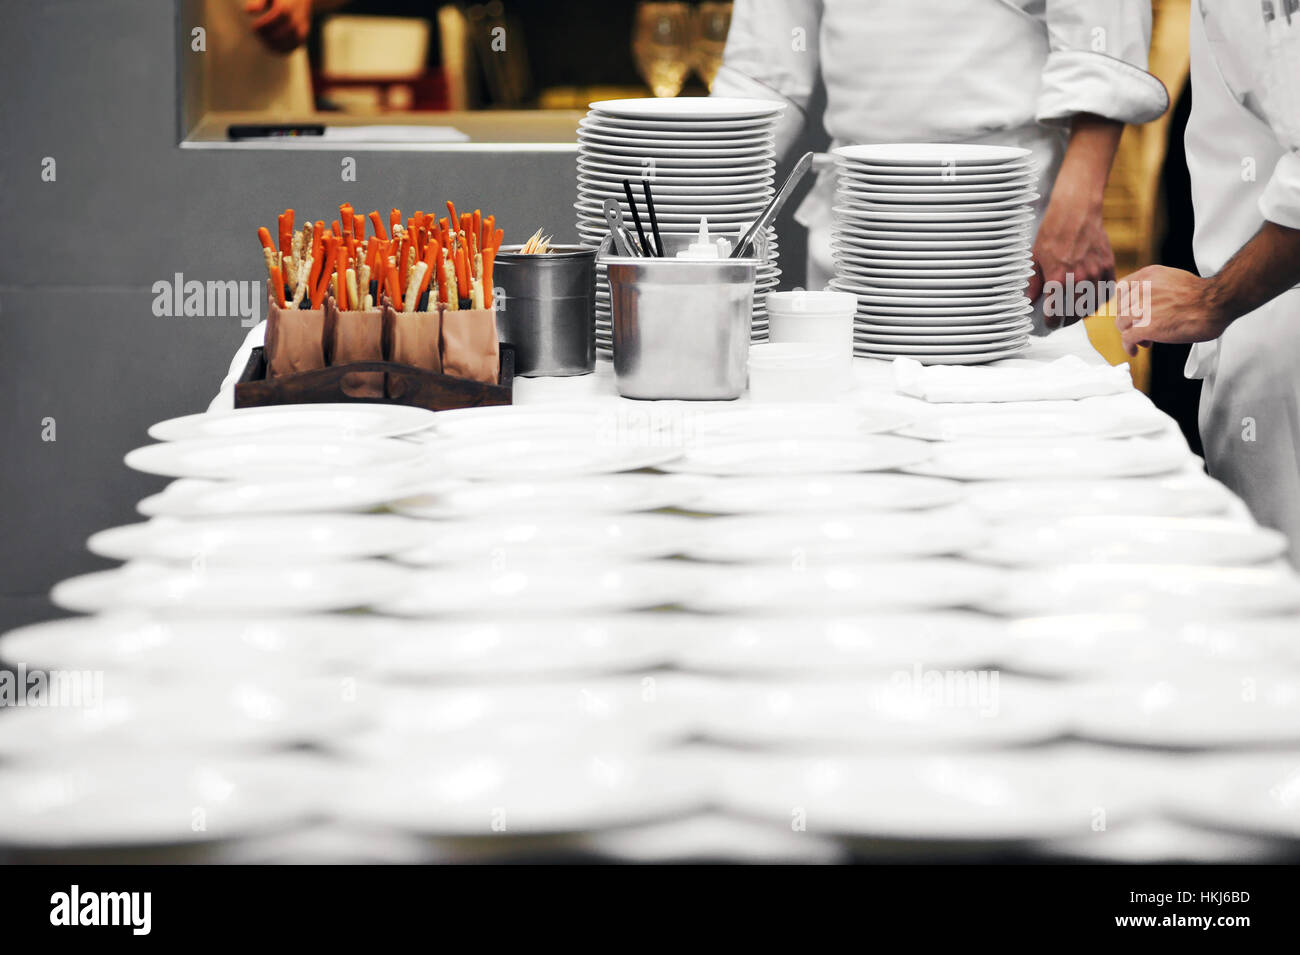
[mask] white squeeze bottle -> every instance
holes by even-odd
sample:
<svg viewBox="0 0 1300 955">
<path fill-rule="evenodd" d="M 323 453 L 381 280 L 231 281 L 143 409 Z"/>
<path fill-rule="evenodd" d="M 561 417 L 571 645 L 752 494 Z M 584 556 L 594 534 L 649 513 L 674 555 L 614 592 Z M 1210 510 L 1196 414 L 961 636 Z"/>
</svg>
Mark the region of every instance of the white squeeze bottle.
<svg viewBox="0 0 1300 955">
<path fill-rule="evenodd" d="M 701 217 L 699 231 L 695 241 L 685 249 L 676 253 L 676 258 L 685 259 L 712 260 L 725 259 L 730 255 L 731 245 L 725 237 L 720 237 L 715 240 L 710 238 L 706 217 Z"/>
</svg>

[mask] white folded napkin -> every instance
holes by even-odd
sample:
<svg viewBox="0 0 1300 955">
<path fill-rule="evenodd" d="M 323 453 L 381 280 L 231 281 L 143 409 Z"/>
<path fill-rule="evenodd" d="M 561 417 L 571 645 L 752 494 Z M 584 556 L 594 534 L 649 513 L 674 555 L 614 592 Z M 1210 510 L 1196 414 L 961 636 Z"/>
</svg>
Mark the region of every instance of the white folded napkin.
<svg viewBox="0 0 1300 955">
<path fill-rule="evenodd" d="M 992 366 L 924 365 L 912 358 L 897 358 L 893 363 L 896 391 L 931 402 L 997 402 L 1078 399 L 1119 393 L 1133 388 L 1129 365 L 1090 364 L 1073 354 L 1048 362 L 1023 361 Z"/>
</svg>

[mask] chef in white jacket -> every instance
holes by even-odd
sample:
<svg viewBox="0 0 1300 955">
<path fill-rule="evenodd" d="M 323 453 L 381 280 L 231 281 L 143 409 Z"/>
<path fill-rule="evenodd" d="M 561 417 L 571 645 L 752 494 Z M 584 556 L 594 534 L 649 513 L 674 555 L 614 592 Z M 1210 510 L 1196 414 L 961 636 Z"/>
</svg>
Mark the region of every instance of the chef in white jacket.
<svg viewBox="0 0 1300 955">
<path fill-rule="evenodd" d="M 1146 70 L 1151 24 L 1149 0 L 737 0 L 723 65 L 713 87 L 713 95 L 776 98 L 789 103 L 777 135 L 777 152 L 788 151 L 808 118 L 806 110 L 819 77 L 827 89 L 825 125 L 835 145 L 892 142 L 958 142 L 1018 145 L 1032 149 L 1040 171 L 1039 226 L 1033 252 L 1038 272 L 1026 292 L 1037 300 L 1044 281 L 1062 281 L 1069 271 L 1077 282 L 1113 280 L 1114 258 L 1102 224 L 1102 195 L 1124 124 L 1149 122 L 1168 109 L 1168 91 Z M 833 273 L 829 231 L 835 172 L 826 169 L 796 215 L 809 230 L 809 287 L 820 288 Z M 1045 315 L 1047 327 L 1072 323 L 1084 315 Z"/>
<path fill-rule="evenodd" d="M 1300 566 L 1300 54 L 1300 3 L 1295 0 L 1193 0 L 1190 43 L 1193 101 L 1185 141 L 1195 216 L 1194 251 L 1200 276 L 1155 265 L 1132 275 L 1134 294 L 1122 297 L 1116 320 L 1130 354 L 1149 342 L 1195 342 L 1187 365 L 1187 376 L 1204 379 L 1198 420 L 1210 472 L 1240 495 L 1260 522 L 1289 535 L 1292 561 Z"/>
</svg>

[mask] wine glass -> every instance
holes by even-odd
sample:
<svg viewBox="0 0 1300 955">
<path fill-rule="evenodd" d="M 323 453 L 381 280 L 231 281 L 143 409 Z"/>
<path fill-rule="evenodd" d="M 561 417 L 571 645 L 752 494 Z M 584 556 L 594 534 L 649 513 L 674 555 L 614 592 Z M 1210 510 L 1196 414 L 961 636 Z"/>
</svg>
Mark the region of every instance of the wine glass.
<svg viewBox="0 0 1300 955">
<path fill-rule="evenodd" d="M 696 73 L 711 91 L 722 60 L 731 21 L 733 4 L 729 2 L 701 2 L 696 9 L 693 24 L 693 65 Z"/>
<path fill-rule="evenodd" d="M 638 5 L 633 36 L 633 55 L 639 71 L 656 97 L 673 97 L 680 93 L 691 66 L 691 21 L 689 5 L 683 2 L 643 2 Z"/>
</svg>

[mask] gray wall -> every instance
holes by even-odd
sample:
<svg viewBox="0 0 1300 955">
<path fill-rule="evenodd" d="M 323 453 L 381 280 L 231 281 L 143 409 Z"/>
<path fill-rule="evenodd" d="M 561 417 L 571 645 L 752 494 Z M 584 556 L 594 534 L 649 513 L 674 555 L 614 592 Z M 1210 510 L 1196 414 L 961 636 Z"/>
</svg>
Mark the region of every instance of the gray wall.
<svg viewBox="0 0 1300 955">
<path fill-rule="evenodd" d="M 178 56 L 194 55 L 179 45 L 175 5 L 167 0 L 2 0 L 5 27 L 0 33 L 0 219 L 6 234 L 0 261 L 0 362 L 5 390 L 0 441 L 0 628 L 56 614 L 44 596 L 53 582 L 110 564 L 86 553 L 84 539 L 95 530 L 135 520 L 134 503 L 167 482 L 129 471 L 120 463 L 125 452 L 148 441 L 145 430 L 154 421 L 203 409 L 245 332 L 237 318 L 157 318 L 152 315 L 152 283 L 181 271 L 189 279 L 258 279 L 261 265 L 254 232 L 287 205 L 320 219 L 344 200 L 359 208 L 432 208 L 444 198 L 490 209 L 520 233 L 544 224 L 572 240 L 575 187 L 571 156 L 561 153 L 415 153 L 357 152 L 358 182 L 340 182 L 340 152 L 181 150 L 178 144 Z M 781 230 L 785 286 L 802 281 L 803 243 L 787 212 Z M 57 181 L 40 180 L 44 156 L 56 160 Z M 56 441 L 42 441 L 42 421 L 54 418 Z"/>
</svg>

